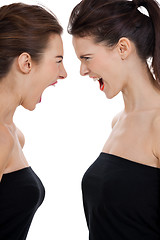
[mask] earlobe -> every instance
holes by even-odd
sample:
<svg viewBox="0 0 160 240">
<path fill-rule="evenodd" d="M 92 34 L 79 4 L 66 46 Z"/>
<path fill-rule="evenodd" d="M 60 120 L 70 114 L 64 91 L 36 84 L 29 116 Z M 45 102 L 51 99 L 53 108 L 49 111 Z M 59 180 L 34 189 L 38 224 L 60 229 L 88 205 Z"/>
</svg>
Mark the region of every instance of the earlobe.
<svg viewBox="0 0 160 240">
<path fill-rule="evenodd" d="M 18 65 L 21 72 L 27 74 L 31 71 L 32 66 L 32 62 L 31 57 L 28 53 L 22 53 L 18 58 Z"/>
<path fill-rule="evenodd" d="M 118 49 L 121 59 L 124 60 L 128 57 L 131 51 L 131 45 L 130 40 L 124 37 L 120 39 L 118 43 Z"/>
</svg>

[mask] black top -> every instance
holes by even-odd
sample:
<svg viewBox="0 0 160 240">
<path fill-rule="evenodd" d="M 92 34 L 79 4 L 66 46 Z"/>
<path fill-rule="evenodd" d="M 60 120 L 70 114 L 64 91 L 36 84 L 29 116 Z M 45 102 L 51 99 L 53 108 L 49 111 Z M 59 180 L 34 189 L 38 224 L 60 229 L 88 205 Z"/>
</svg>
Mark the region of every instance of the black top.
<svg viewBox="0 0 160 240">
<path fill-rule="evenodd" d="M 160 169 L 142 164 L 111 154 L 102 152 L 97 159 L 86 172 L 82 180 L 82 188 L 84 209 L 89 230 L 89 239 L 92 240 L 160 240 Z"/>
<path fill-rule="evenodd" d="M 0 184 L 0 240 L 25 240 L 27 236 L 28 231 L 34 215 L 37 209 L 41 204 L 44 198 L 45 192 L 44 188 L 40 180 L 34 172 L 31 167 L 29 167 L 9 173 L 3 175 L 2 180 Z"/>
</svg>

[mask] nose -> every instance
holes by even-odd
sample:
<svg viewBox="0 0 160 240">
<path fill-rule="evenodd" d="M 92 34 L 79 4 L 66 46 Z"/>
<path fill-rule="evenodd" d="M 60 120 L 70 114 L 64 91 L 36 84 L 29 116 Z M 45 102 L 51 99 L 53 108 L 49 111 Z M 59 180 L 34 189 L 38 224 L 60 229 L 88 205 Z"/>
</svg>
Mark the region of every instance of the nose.
<svg viewBox="0 0 160 240">
<path fill-rule="evenodd" d="M 67 77 L 67 73 L 64 67 L 63 62 L 60 67 L 60 70 L 59 79 L 65 79 Z"/>
<path fill-rule="evenodd" d="M 89 74 L 89 71 L 87 67 L 84 63 L 81 63 L 80 69 L 80 73 L 83 77 L 84 76 Z"/>
</svg>

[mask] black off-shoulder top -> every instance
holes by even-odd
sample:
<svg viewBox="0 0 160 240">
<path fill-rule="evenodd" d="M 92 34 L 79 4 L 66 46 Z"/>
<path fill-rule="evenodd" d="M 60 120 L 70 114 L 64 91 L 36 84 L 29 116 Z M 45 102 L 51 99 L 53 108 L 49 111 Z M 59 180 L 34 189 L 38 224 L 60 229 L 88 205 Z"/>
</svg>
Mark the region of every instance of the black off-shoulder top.
<svg viewBox="0 0 160 240">
<path fill-rule="evenodd" d="M 38 177 L 34 172 L 31 167 L 27 167 L 10 173 L 3 174 L 2 180 L 0 184 L 0 240 L 25 240 L 27 236 L 28 231 L 34 215 L 36 211 L 41 204 L 44 198 L 45 192 L 44 186 Z"/>
<path fill-rule="evenodd" d="M 97 159 L 89 168 L 84 175 L 82 181 L 82 188 L 84 209 L 89 231 L 89 239 L 92 240 L 160 240 L 160 169 L 158 168 L 146 165 L 129 160 L 113 154 L 101 152 Z"/>
</svg>

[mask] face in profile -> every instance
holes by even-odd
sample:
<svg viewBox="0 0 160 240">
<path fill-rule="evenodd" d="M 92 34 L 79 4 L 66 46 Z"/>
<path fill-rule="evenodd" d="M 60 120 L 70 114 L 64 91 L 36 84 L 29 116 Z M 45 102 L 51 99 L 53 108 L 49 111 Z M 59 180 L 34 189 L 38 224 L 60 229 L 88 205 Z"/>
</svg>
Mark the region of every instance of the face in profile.
<svg viewBox="0 0 160 240">
<path fill-rule="evenodd" d="M 77 37 L 73 36 L 73 44 L 76 54 L 78 58 L 81 62 L 80 70 L 80 74 L 83 76 L 87 75 L 94 80 L 99 80 L 100 90 L 104 92 L 108 98 L 112 98 L 113 96 L 117 95 L 120 90 L 121 90 L 122 85 L 123 73 L 124 75 L 123 68 L 121 58 L 117 46 L 111 48 L 107 47 L 101 43 L 95 43 L 92 37 Z"/>
<path fill-rule="evenodd" d="M 64 68 L 63 63 L 63 45 L 62 40 L 60 35 L 52 35 L 49 39 L 47 47 L 41 55 L 41 59 L 39 63 L 35 63 L 32 59 L 28 59 L 28 65 L 30 68 L 29 72 L 26 73 L 27 79 L 25 80 L 26 82 L 24 85 L 24 95 L 23 100 L 21 104 L 24 107 L 29 110 L 33 110 L 36 106 L 36 104 L 41 102 L 42 98 L 42 94 L 44 90 L 48 87 L 52 85 L 58 84 L 58 79 L 62 79 L 66 78 L 67 74 Z M 21 61 L 21 57 L 20 55 L 19 61 Z"/>
</svg>

